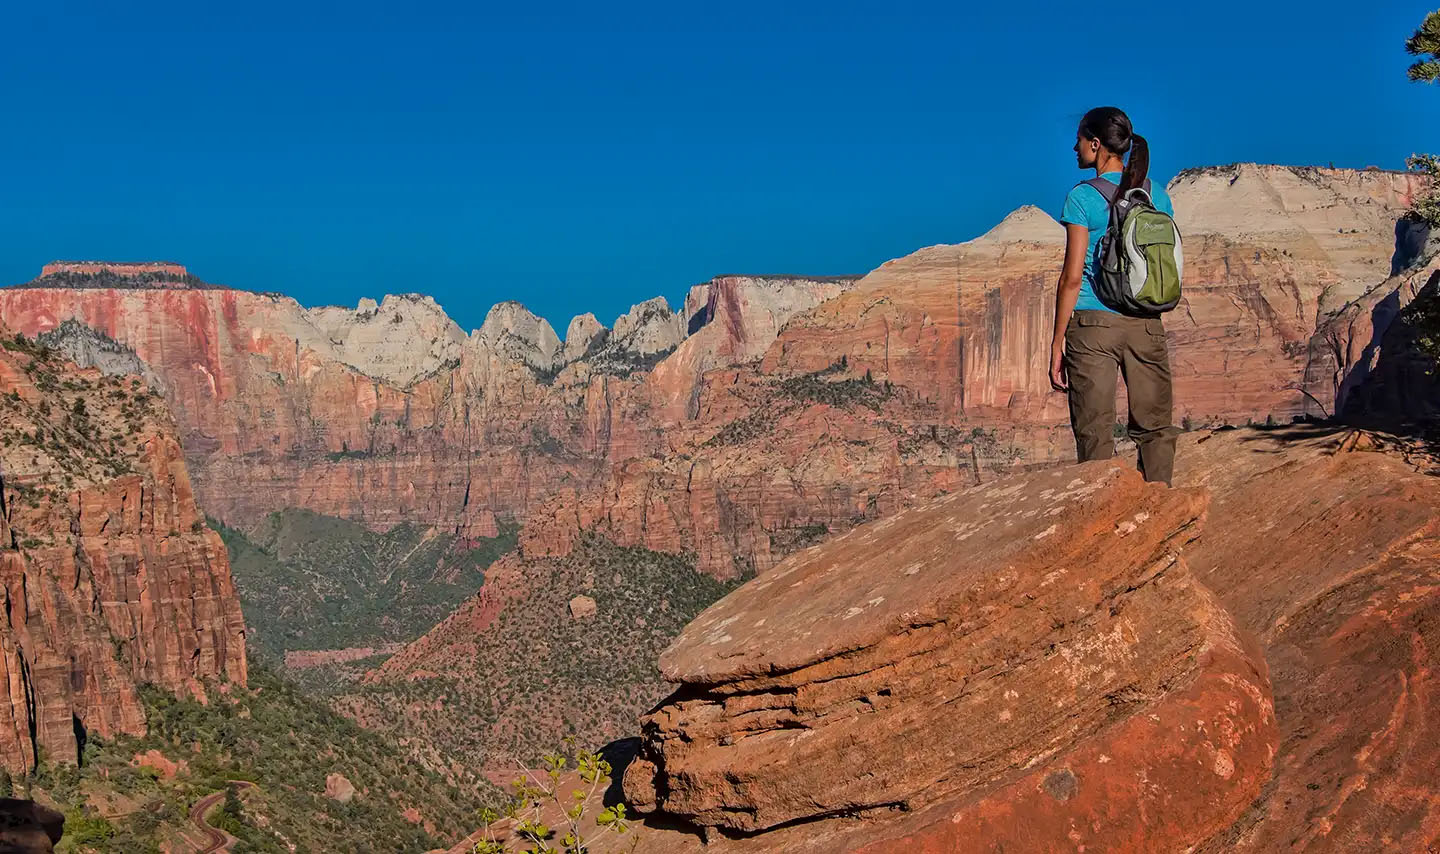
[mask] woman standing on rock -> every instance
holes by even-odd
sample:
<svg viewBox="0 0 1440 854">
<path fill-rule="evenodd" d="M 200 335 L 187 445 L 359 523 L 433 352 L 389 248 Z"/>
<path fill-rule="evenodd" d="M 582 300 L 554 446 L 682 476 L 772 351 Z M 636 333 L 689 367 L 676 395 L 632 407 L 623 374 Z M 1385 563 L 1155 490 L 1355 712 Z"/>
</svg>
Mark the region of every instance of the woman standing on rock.
<svg viewBox="0 0 1440 854">
<path fill-rule="evenodd" d="M 1117 369 L 1124 377 L 1129 403 L 1128 432 L 1139 448 L 1139 468 L 1147 480 L 1171 483 L 1177 430 L 1172 425 L 1172 383 L 1164 329 L 1160 317 L 1129 316 L 1109 307 L 1097 296 L 1096 281 L 1100 271 L 1100 243 L 1109 225 L 1112 201 L 1125 198 L 1128 191 L 1138 189 L 1149 193 L 1154 208 L 1173 217 L 1171 202 L 1162 187 L 1153 187 L 1147 177 L 1149 158 L 1147 140 L 1134 132 L 1129 117 L 1117 107 L 1098 107 L 1087 112 L 1080 122 L 1074 149 L 1079 169 L 1093 169 L 1097 178 L 1076 185 L 1066 198 L 1061 218 L 1067 233 L 1066 253 L 1057 291 L 1054 335 L 1051 348 L 1050 381 L 1055 390 L 1067 392 L 1079 462 L 1109 458 L 1114 455 L 1116 382 Z"/>
</svg>

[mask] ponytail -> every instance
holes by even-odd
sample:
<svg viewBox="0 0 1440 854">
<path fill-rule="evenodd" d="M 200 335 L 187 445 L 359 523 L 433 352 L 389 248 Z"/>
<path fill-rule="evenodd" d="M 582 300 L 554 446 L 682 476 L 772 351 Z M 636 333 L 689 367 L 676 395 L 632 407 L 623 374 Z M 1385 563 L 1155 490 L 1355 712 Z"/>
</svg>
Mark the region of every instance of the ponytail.
<svg viewBox="0 0 1440 854">
<path fill-rule="evenodd" d="M 1137 134 L 1132 134 L 1129 156 L 1125 166 L 1117 194 L 1117 198 L 1124 198 L 1126 192 L 1138 188 L 1143 188 L 1148 175 L 1149 165 L 1149 157 L 1148 144 L 1144 137 Z"/>
<path fill-rule="evenodd" d="M 1131 121 L 1123 111 L 1115 107 L 1098 107 L 1088 111 L 1080 121 L 1080 133 L 1087 138 L 1097 140 L 1109 151 L 1123 158 L 1128 153 L 1120 184 L 1114 199 L 1122 199 L 1129 190 L 1144 187 L 1149 168 L 1149 155 L 1148 144 L 1144 137 L 1134 133 Z"/>
</svg>

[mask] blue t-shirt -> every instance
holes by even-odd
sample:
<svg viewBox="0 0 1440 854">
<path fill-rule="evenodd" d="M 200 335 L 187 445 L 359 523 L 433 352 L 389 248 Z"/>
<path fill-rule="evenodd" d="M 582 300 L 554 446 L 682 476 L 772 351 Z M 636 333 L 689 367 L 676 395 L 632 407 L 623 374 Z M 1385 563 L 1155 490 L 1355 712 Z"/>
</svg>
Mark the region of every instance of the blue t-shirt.
<svg viewBox="0 0 1440 854">
<path fill-rule="evenodd" d="M 1099 255 L 1099 244 L 1109 224 L 1109 203 L 1099 191 L 1087 184 L 1080 184 L 1073 188 L 1066 198 L 1060 219 L 1061 223 L 1082 225 L 1089 229 L 1088 262 L 1084 268 L 1082 286 L 1074 309 L 1114 311 L 1102 303 L 1095 294 L 1094 281 L 1101 262 Z M 1172 204 L 1162 184 L 1152 180 L 1152 200 L 1155 207 L 1166 214 L 1174 215 Z M 1119 185 L 1122 176 L 1121 172 L 1109 172 L 1101 176 Z"/>
</svg>

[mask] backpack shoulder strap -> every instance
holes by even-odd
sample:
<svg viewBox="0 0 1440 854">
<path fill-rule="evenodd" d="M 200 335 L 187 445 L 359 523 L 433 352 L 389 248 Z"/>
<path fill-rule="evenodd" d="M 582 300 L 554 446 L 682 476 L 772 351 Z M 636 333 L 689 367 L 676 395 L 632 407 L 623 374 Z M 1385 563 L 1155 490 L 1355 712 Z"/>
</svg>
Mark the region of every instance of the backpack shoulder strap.
<svg viewBox="0 0 1440 854">
<path fill-rule="evenodd" d="M 1115 196 L 1119 188 L 1117 184 L 1103 177 L 1095 177 L 1081 183 L 1090 186 L 1100 192 L 1107 202 L 1114 203 Z M 1151 196 L 1151 181 L 1147 178 L 1142 185 L 1147 197 Z"/>
<path fill-rule="evenodd" d="M 1090 186 L 1098 191 L 1107 202 L 1113 204 L 1118 187 L 1114 182 L 1102 177 L 1096 177 L 1085 181 L 1081 184 Z"/>
</svg>

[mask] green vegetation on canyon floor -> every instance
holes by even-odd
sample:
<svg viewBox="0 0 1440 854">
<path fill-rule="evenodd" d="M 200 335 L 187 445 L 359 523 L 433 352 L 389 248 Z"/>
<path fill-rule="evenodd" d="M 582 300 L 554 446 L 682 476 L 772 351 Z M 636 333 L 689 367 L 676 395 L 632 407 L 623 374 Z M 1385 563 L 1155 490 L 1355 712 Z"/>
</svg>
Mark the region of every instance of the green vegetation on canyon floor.
<svg viewBox="0 0 1440 854">
<path fill-rule="evenodd" d="M 271 513 L 255 532 L 248 533 L 211 521 L 228 548 L 232 571 L 246 617 L 250 645 L 267 658 L 280 661 L 293 651 L 375 650 L 364 658 L 372 658 L 388 647 L 414 639 L 450 614 L 455 608 L 481 588 L 485 569 L 499 556 L 514 549 L 518 527 L 503 523 L 498 537 L 467 541 L 450 534 L 412 524 L 401 524 L 382 534 L 357 523 L 294 508 Z M 307 683 L 342 680 L 357 671 L 357 662 L 340 660 L 331 666 L 317 660 L 316 672 L 297 676 Z"/>
<path fill-rule="evenodd" d="M 225 789 L 229 780 L 246 780 L 256 785 L 241 792 L 239 811 L 225 810 L 215 820 L 240 839 L 233 854 L 317 854 L 342 850 L 354 854 L 392 854 L 430 850 L 473 827 L 479 807 L 496 795 L 483 781 L 459 788 L 420 768 L 387 739 L 364 730 L 311 699 L 265 667 L 253 667 L 248 689 L 212 685 L 207 705 L 148 688 L 144 693 L 149 735 L 86 744 L 82 767 L 43 764 L 34 778 L 17 784 L 67 814 L 66 835 L 58 851 L 115 854 L 148 854 L 173 848 L 188 829 L 190 805 L 204 796 Z M 355 789 L 350 800 L 327 796 L 327 776 L 341 774 Z M 138 761 L 156 750 L 163 760 Z"/>
<path fill-rule="evenodd" d="M 579 744 L 598 746 L 629 733 L 634 720 L 668 692 L 656 664 L 660 653 L 698 613 L 736 587 L 694 570 L 694 557 L 619 546 L 595 535 L 586 535 L 570 556 L 507 561 L 502 606 L 476 596 L 411 650 L 331 701 L 337 709 L 414 749 L 425 764 L 439 768 L 469 762 L 472 769 L 512 770 L 516 760 L 533 762 L 568 736 L 576 736 Z M 584 595 L 594 600 L 594 614 L 576 618 L 569 610 L 571 598 Z"/>
</svg>

